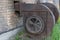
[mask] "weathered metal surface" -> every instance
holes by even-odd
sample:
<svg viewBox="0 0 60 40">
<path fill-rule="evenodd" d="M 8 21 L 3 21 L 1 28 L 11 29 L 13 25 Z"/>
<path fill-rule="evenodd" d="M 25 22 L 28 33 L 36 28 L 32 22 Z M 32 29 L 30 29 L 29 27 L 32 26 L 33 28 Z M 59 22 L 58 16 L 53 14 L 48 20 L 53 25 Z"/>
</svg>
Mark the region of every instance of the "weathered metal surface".
<svg viewBox="0 0 60 40">
<path fill-rule="evenodd" d="M 44 23 L 42 19 L 43 18 L 41 18 L 37 16 L 32 16 L 26 20 L 26 29 L 31 33 L 36 34 L 43 31 L 44 29 Z"/>
<path fill-rule="evenodd" d="M 48 8 L 49 6 L 49 8 L 53 13 L 55 17 L 55 21 L 56 23 L 59 17 L 59 12 L 56 6 L 51 3 L 40 3 L 46 5 Z M 21 7 L 24 8 L 23 6 L 26 4 L 23 3 L 19 3 L 21 4 L 20 7 L 21 9 Z M 16 7 L 15 6 L 16 10 L 19 10 L 19 6 L 18 8 Z M 14 5 L 16 6 L 20 5 L 18 4 Z M 33 5 L 33 4 L 32 3 L 32 5 Z"/>
<path fill-rule="evenodd" d="M 47 4 L 41 3 L 41 4 L 25 4 L 25 3 L 20 3 L 20 5 L 18 4 L 20 6 L 20 14 L 23 14 L 24 15 L 24 19 L 23 19 L 24 21 L 23 22 L 24 22 L 24 26 L 25 26 L 26 32 L 28 35 L 34 39 L 36 38 L 37 39 L 38 38 L 38 39 L 45 38 L 46 36 L 50 35 L 51 32 L 55 23 L 55 16 L 54 15 L 55 15 L 55 12 L 53 12 L 57 10 L 52 7 L 52 4 L 50 8 Z M 39 25 L 37 25 L 37 23 L 35 24 L 35 23 L 33 23 L 34 26 L 31 26 L 32 22 L 29 20 L 32 19 L 34 15 L 37 21 L 39 19 L 40 22 L 39 23 L 40 25 L 43 25 L 43 26 L 39 26 Z M 34 28 L 36 28 L 35 30 Z M 40 17 L 40 18 L 37 18 Z M 39 28 L 36 27 L 39 27 Z M 52 11 L 52 10 L 54 10 Z M 41 20 L 43 20 L 41 21 Z M 37 30 L 37 29 L 39 29 Z M 15 5 L 16 6 L 16 5 Z M 51 7 L 52 7 L 52 8 Z M 55 7 L 56 8 L 56 7 Z M 51 8 L 51 9 L 50 9 Z"/>
<path fill-rule="evenodd" d="M 32 4 L 26 4 L 26 5 L 23 5 L 23 8 L 21 8 L 21 13 L 23 13 L 24 14 L 24 25 L 27 31 L 32 36 L 33 39 L 35 37 L 35 38 L 43 38 L 46 37 L 47 35 L 50 35 L 51 32 L 54 24 L 55 22 L 55 18 L 52 12 L 48 7 L 42 4 L 34 4 L 33 6 Z M 43 22 L 44 22 L 44 30 L 42 32 L 40 31 L 37 33 L 36 34 L 32 33 L 27 30 L 30 29 L 30 28 L 27 29 L 26 27 L 28 26 L 29 27 L 27 22 L 28 20 L 31 16 L 38 16 L 38 17 L 41 17 L 39 19 L 42 18 Z M 42 21 L 41 21 L 42 22 Z M 42 23 L 41 23 L 42 24 Z M 31 26 L 32 27 L 32 26 Z M 43 27 L 43 26 L 42 26 Z M 36 35 L 37 34 L 37 35 Z"/>
<path fill-rule="evenodd" d="M 51 3 L 41 3 L 47 6 L 48 8 L 49 6 L 49 8 L 53 13 L 55 17 L 55 19 L 56 23 L 59 17 L 59 12 L 56 6 Z"/>
</svg>

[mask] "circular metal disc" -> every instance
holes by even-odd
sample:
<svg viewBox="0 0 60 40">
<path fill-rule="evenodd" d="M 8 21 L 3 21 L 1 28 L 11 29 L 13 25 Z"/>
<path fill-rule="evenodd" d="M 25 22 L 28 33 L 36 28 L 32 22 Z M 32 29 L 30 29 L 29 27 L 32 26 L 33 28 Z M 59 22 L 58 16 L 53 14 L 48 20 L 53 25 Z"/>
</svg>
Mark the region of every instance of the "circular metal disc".
<svg viewBox="0 0 60 40">
<path fill-rule="evenodd" d="M 33 16 L 29 17 L 26 21 L 26 29 L 31 33 L 36 34 L 43 31 L 44 27 L 44 23 L 42 19 L 43 18 L 41 18 L 37 16 Z"/>
<path fill-rule="evenodd" d="M 59 17 L 59 12 L 56 6 L 51 3 L 41 3 L 47 6 L 53 13 L 55 17 L 55 18 L 56 23 Z"/>
</svg>

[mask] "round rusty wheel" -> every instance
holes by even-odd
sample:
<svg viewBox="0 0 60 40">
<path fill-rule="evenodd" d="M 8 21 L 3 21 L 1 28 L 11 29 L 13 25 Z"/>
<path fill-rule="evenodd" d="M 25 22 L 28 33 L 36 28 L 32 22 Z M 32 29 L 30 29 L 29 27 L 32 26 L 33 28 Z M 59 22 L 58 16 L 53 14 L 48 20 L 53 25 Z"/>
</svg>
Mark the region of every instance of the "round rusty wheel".
<svg viewBox="0 0 60 40">
<path fill-rule="evenodd" d="M 37 16 L 32 16 L 26 20 L 26 29 L 31 33 L 36 34 L 43 31 L 44 29 L 44 23 L 42 19 L 43 18 L 41 18 Z"/>
<path fill-rule="evenodd" d="M 51 3 L 41 3 L 47 6 L 53 13 L 55 17 L 55 21 L 56 23 L 59 17 L 59 12 L 56 6 Z"/>
<path fill-rule="evenodd" d="M 39 39 L 44 38 L 51 34 L 53 27 L 55 23 L 55 18 L 52 11 L 45 5 L 41 4 L 36 5 L 38 4 L 31 5 L 33 4 L 26 4 L 22 10 L 22 12 L 24 15 L 24 25 L 27 33 L 34 39 L 36 39 L 34 38 L 41 40 Z M 26 10 L 26 8 L 27 8 L 27 9 Z"/>
</svg>

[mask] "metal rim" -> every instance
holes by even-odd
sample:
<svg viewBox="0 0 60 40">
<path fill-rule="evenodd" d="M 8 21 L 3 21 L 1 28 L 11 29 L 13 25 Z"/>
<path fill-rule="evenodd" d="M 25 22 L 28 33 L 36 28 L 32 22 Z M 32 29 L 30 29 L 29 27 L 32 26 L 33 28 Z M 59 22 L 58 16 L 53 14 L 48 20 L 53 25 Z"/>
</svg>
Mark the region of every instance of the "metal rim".
<svg viewBox="0 0 60 40">
<path fill-rule="evenodd" d="M 59 16 L 59 12 L 57 8 L 54 4 L 48 3 L 41 3 L 45 5 L 46 5 L 53 13 L 55 17 L 55 22 L 57 22 Z M 52 8 L 53 6 L 56 12 L 53 12 L 53 10 L 49 7 L 51 6 Z"/>
<path fill-rule="evenodd" d="M 41 17 L 36 16 L 33 16 L 29 17 L 26 21 L 26 28 L 28 32 L 36 34 L 36 33 L 40 32 L 41 33 L 43 31 L 44 27 L 44 23 Z"/>
<path fill-rule="evenodd" d="M 43 5 L 46 9 L 47 8 L 51 15 L 53 20 L 53 24 L 55 25 L 55 17 L 53 13 L 47 6 Z"/>
</svg>

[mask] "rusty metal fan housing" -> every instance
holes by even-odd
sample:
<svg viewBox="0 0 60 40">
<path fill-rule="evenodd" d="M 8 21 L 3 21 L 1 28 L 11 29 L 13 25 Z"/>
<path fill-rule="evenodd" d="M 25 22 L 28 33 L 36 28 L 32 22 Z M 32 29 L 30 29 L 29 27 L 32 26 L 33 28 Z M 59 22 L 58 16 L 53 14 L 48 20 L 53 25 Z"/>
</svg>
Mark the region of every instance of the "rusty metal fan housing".
<svg viewBox="0 0 60 40">
<path fill-rule="evenodd" d="M 40 4 L 27 4 L 23 5 L 21 9 L 20 9 L 22 14 L 24 14 L 24 25 L 26 29 L 27 33 L 31 34 L 32 36 L 36 35 L 40 36 L 38 37 L 42 37 L 42 38 L 47 36 L 50 35 L 50 34 L 55 23 L 55 17 L 53 13 L 46 5 Z M 36 37 L 37 36 L 35 36 L 35 37 Z"/>
<path fill-rule="evenodd" d="M 55 14 L 59 12 L 57 11 L 59 10 L 56 11 L 56 7 L 55 6 L 49 3 L 45 3 L 35 4 L 31 4 L 19 3 L 21 4 L 17 3 L 15 4 L 16 8 L 15 6 L 16 11 L 20 11 L 20 14 L 23 14 L 24 19 L 23 20 L 23 21 L 27 34 L 31 34 L 29 35 L 33 37 L 31 38 L 37 38 L 37 39 L 41 38 L 45 38 L 47 36 L 51 34 L 53 27 L 55 23 L 55 19 L 57 21 L 58 17 L 58 13 L 57 15 Z M 54 6 L 54 8 L 52 7 Z M 54 12 L 55 10 L 56 12 Z M 19 8 L 20 8 L 20 9 L 19 10 Z M 55 17 L 56 17 L 57 18 L 55 18 Z"/>
</svg>

